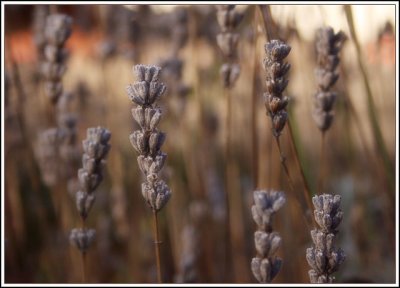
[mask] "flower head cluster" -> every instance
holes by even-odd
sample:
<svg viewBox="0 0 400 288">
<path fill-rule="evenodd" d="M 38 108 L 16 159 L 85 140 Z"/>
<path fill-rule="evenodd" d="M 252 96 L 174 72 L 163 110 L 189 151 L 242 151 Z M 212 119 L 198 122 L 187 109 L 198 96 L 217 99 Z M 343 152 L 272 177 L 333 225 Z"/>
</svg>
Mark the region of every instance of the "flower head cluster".
<svg viewBox="0 0 400 288">
<path fill-rule="evenodd" d="M 271 190 L 268 191 L 264 190 L 256 190 L 254 193 L 254 204 L 251 209 L 254 221 L 257 223 L 258 229 L 254 235 L 256 251 L 257 251 L 257 256 L 252 259 L 251 266 L 253 274 L 260 283 L 270 283 L 280 270 L 282 264 L 282 260 L 274 256 L 281 244 L 281 239 L 280 235 L 272 230 L 272 220 L 274 215 L 284 204 L 286 200 L 283 192 Z"/>
<path fill-rule="evenodd" d="M 45 79 L 45 91 L 47 95 L 53 103 L 57 102 L 63 91 L 63 87 L 61 79 L 66 70 L 65 62 L 67 54 L 65 49 L 63 47 L 66 41 L 69 37 L 71 33 L 72 18 L 63 14 L 54 14 L 47 17 L 46 25 L 44 33 L 47 44 L 44 49 L 45 62 L 42 65 L 42 74 Z"/>
<path fill-rule="evenodd" d="M 283 42 L 278 40 L 272 40 L 265 45 L 266 58 L 264 60 L 264 68 L 266 72 L 266 84 L 267 90 L 264 94 L 265 105 L 268 115 L 271 116 L 273 133 L 275 137 L 279 137 L 279 136 L 285 125 L 287 120 L 287 114 L 286 109 L 289 99 L 287 96 L 283 96 L 283 92 L 288 84 L 287 75 L 291 65 L 283 60 L 290 54 L 291 47 Z"/>
<path fill-rule="evenodd" d="M 235 9 L 235 5 L 217 5 L 217 19 L 219 24 L 221 28 L 221 32 L 217 36 L 217 43 L 221 50 L 223 55 L 226 60 L 222 66 L 220 72 L 223 81 L 224 87 L 228 88 L 232 87 L 238 78 L 240 74 L 240 66 L 238 63 L 237 48 L 239 40 L 239 34 L 235 30 L 238 26 L 243 18 L 243 14 L 236 11 Z"/>
<path fill-rule="evenodd" d="M 319 29 L 318 28 L 316 41 L 317 59 L 317 66 L 315 73 L 318 86 L 318 90 L 315 95 L 315 105 L 313 115 L 313 117 L 318 127 L 322 131 L 326 131 L 331 125 L 334 117 L 333 106 L 337 95 L 331 89 L 338 79 L 339 75 L 337 71 L 337 67 L 340 62 L 339 53 L 346 38 L 345 34 L 341 31 L 335 34 L 331 27 L 324 27 Z"/>
<path fill-rule="evenodd" d="M 109 141 L 111 137 L 111 133 L 107 129 L 100 127 L 87 129 L 87 137 L 83 142 L 83 148 L 84 152 L 82 156 L 82 163 L 83 167 L 78 170 L 78 178 L 80 186 L 80 190 L 75 195 L 77 208 L 83 223 L 84 223 L 95 201 L 95 191 L 103 179 L 103 167 L 105 164 L 105 159 L 110 149 Z M 85 253 L 95 238 L 95 229 L 88 229 L 83 227 L 73 229 L 70 234 L 70 242 L 78 248 L 83 253 Z"/>
<path fill-rule="evenodd" d="M 310 279 L 311 283 L 333 283 L 334 277 L 330 275 L 338 270 L 339 266 L 345 261 L 345 255 L 342 249 L 334 247 L 334 243 L 337 233 L 337 229 L 343 217 L 343 213 L 340 209 L 341 196 L 337 195 L 324 194 L 319 196 L 314 196 L 312 200 L 315 208 L 314 213 L 315 220 L 319 227 L 319 228 L 311 231 L 311 235 L 314 245 L 314 247 L 306 249 L 306 257 L 308 262 L 312 269 L 309 272 Z"/>
<path fill-rule="evenodd" d="M 157 128 L 162 115 L 161 109 L 155 106 L 155 102 L 165 93 L 166 87 L 163 83 L 159 82 L 161 68 L 156 66 L 136 65 L 134 71 L 137 77 L 137 82 L 127 86 L 127 93 L 132 102 L 139 105 L 131 110 L 133 117 L 140 127 L 140 130 L 134 131 L 129 137 L 132 145 L 139 154 L 137 159 L 139 167 L 146 177 L 144 183 L 142 183 L 142 194 L 146 201 L 153 211 L 157 211 L 161 210 L 170 198 L 171 192 L 166 183 L 159 177 L 159 173 L 164 165 L 167 155 L 161 151 L 161 147 L 165 141 L 166 135 Z"/>
</svg>

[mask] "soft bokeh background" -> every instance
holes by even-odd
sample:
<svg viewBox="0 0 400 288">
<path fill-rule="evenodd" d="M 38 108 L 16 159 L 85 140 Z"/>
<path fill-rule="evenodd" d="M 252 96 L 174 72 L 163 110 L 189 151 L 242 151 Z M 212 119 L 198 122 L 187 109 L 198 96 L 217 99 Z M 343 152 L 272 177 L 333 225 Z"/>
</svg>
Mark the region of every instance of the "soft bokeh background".
<svg viewBox="0 0 400 288">
<path fill-rule="evenodd" d="M 160 128 L 168 134 L 163 149 L 168 155 L 165 177 L 173 192 L 172 198 L 160 215 L 163 277 L 166 282 L 187 281 L 202 283 L 257 283 L 251 274 L 250 262 L 255 253 L 253 238 L 255 226 L 251 218 L 252 192 L 256 187 L 278 189 L 286 192 L 288 201 L 276 218 L 275 228 L 284 240 L 278 254 L 284 259 L 284 265 L 274 283 L 309 283 L 305 249 L 312 244 L 301 207 L 304 188 L 286 127 L 281 137 L 282 147 L 297 191 L 292 191 L 281 168 L 278 151 L 272 136 L 262 97 L 265 75 L 262 64 L 266 39 L 264 23 L 257 6 L 238 5 L 245 15 L 240 27 L 239 57 L 242 73 L 232 92 L 232 166 L 228 192 L 224 187 L 224 151 L 226 135 L 226 102 L 218 70 L 224 61 L 214 39 L 219 31 L 214 5 L 171 6 L 52 5 L 49 10 L 65 13 L 73 17 L 73 32 L 66 45 L 70 53 L 63 82 L 65 89 L 74 95 L 74 107 L 78 114 L 78 145 L 85 139 L 86 128 L 101 125 L 113 132 L 104 182 L 98 188 L 96 201 L 87 223 L 98 231 L 96 242 L 88 254 L 88 281 L 96 283 L 147 283 L 156 281 L 151 214 L 140 193 L 141 175 L 128 136 L 136 127 L 130 112 L 133 106 L 125 92 L 125 86 L 135 81 L 131 68 L 136 64 L 161 64 L 173 56 L 174 34 L 178 28 L 187 33 L 188 40 L 175 56 L 183 61 L 182 79 L 173 79 L 164 68 L 164 80 L 170 91 L 159 103 L 165 112 Z M 350 9 L 361 49 L 361 68 L 343 5 L 273 5 L 268 7 L 277 31 L 292 47 L 288 60 L 292 65 L 287 93 L 292 99 L 289 105 L 294 140 L 305 176 L 314 194 L 320 169 L 320 133 L 312 119 L 313 94 L 316 89 L 314 74 L 316 59 L 314 44 L 315 29 L 323 25 L 331 25 L 337 32 L 340 28 L 349 37 L 341 53 L 340 78 L 334 88 L 339 94 L 335 107 L 335 121 L 327 135 L 325 153 L 326 189 L 342 196 L 343 221 L 341 225 L 338 245 L 346 251 L 347 259 L 336 276 L 339 283 L 365 282 L 390 283 L 395 282 L 395 185 L 395 107 L 396 101 L 395 86 L 395 5 L 354 5 Z M 39 133 L 50 126 L 47 114 L 49 101 L 44 94 L 33 30 L 34 13 L 39 7 L 32 5 L 5 5 L 5 12 L 5 115 L 5 191 L 5 282 L 60 283 L 81 282 L 79 253 L 68 245 L 68 230 L 80 224 L 72 194 L 45 186 L 34 153 Z M 370 108 L 376 113 L 384 144 L 379 144 L 372 128 Z M 178 85 L 184 85 L 189 93 L 179 96 Z M 370 87 L 373 105 L 368 100 L 366 81 Z M 230 235 L 226 238 L 226 216 L 230 224 Z M 229 195 L 229 215 L 226 209 L 225 192 Z M 229 245 L 229 261 L 225 261 L 225 246 Z M 61 214 L 55 203 L 61 202 L 64 208 Z M 185 21 L 178 23 L 179 15 L 186 15 Z M 390 162 L 383 161 L 386 152 Z M 253 124 L 257 134 L 251 135 Z"/>
</svg>

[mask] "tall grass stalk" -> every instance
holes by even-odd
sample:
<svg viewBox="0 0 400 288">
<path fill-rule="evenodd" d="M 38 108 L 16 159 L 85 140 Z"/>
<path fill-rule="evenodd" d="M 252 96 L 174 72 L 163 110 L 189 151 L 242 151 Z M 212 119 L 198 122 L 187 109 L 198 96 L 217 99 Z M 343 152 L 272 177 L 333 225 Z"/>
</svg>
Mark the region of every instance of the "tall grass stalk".
<svg viewBox="0 0 400 288">
<path fill-rule="evenodd" d="M 385 169 L 388 180 L 388 183 L 391 191 L 395 192 L 394 186 L 395 182 L 395 178 L 393 166 L 386 146 L 384 141 L 378 119 L 377 111 L 371 87 L 370 86 L 367 74 L 367 70 L 362 59 L 361 45 L 358 39 L 357 33 L 355 31 L 354 19 L 352 11 L 352 7 L 349 5 L 344 5 L 344 9 L 346 16 L 347 21 L 349 28 L 351 37 L 355 46 L 357 54 L 357 61 L 362 77 L 363 82 L 366 90 L 368 113 L 369 118 L 375 142 L 375 146 L 379 153 L 378 153 Z"/>
<path fill-rule="evenodd" d="M 253 78 L 251 94 L 252 97 L 251 102 L 251 128 L 252 150 L 252 163 L 253 189 L 255 189 L 259 186 L 258 179 L 259 175 L 258 168 L 259 163 L 258 148 L 257 110 L 257 101 L 258 97 L 256 88 L 257 84 L 257 77 L 259 68 L 258 63 L 259 60 L 258 49 L 259 38 L 258 27 L 260 21 L 258 15 L 257 11 L 256 6 L 254 6 L 253 25 L 254 36 L 254 40 L 253 59 Z"/>
</svg>

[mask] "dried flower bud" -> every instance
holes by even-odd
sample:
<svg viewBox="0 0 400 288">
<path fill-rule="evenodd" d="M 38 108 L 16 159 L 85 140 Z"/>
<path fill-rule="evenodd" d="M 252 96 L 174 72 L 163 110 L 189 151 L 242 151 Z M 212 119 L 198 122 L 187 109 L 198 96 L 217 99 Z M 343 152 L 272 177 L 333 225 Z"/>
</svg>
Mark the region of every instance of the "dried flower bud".
<svg viewBox="0 0 400 288">
<path fill-rule="evenodd" d="M 66 15 L 62 14 L 52 14 L 47 17 L 47 21 L 45 31 L 46 38 L 49 43 L 59 46 L 63 45 L 71 33 L 72 18 Z"/>
<path fill-rule="evenodd" d="M 342 32 L 335 34 L 331 27 L 324 27 L 317 30 L 317 36 L 315 45 L 317 52 L 317 62 L 318 66 L 315 70 L 315 74 L 318 86 L 318 90 L 314 97 L 315 99 L 315 107 L 313 113 L 313 117 L 318 127 L 321 131 L 325 131 L 329 129 L 333 120 L 334 114 L 332 110 L 336 98 L 336 94 L 330 91 L 340 76 L 336 70 L 340 61 L 339 54 L 341 48 L 346 38 L 345 34 Z"/>
<path fill-rule="evenodd" d="M 336 93 L 332 92 L 327 92 L 319 91 L 321 92 L 317 92 L 315 96 L 315 105 L 316 109 L 321 110 L 328 112 L 331 110 L 332 110 L 334 102 L 336 98 Z"/>
<path fill-rule="evenodd" d="M 154 211 L 158 211 L 162 209 L 168 201 L 171 195 L 170 189 L 169 188 L 163 180 L 158 180 L 153 183 L 151 183 L 147 182 L 142 184 L 142 194 L 145 199 L 147 203 Z"/>
<path fill-rule="evenodd" d="M 66 69 L 64 65 L 55 63 L 48 62 L 44 62 L 42 65 L 42 67 L 41 71 L 46 80 L 53 81 L 59 81 L 62 77 L 65 72 Z"/>
<path fill-rule="evenodd" d="M 265 258 L 263 259 L 256 257 L 254 258 L 253 258 L 251 263 L 251 267 L 253 274 L 260 283 L 270 283 L 275 277 L 279 271 L 281 267 L 282 263 L 281 259 L 277 258 L 273 259 L 271 263 L 270 259 Z"/>
<path fill-rule="evenodd" d="M 337 228 L 341 221 L 343 214 L 340 210 L 340 205 L 341 197 L 337 195 L 324 194 L 319 196 L 314 196 L 312 200 L 315 208 L 314 213 L 315 220 L 320 227 L 311 231 L 311 236 L 315 247 L 308 248 L 306 251 L 306 258 L 308 263 L 312 269 L 309 273 L 311 283 L 331 283 L 335 277 L 329 276 L 338 270 L 339 266 L 343 263 L 346 257 L 342 249 L 335 249 L 334 244 L 335 236 L 337 232 Z"/>
<path fill-rule="evenodd" d="M 224 87 L 228 88 L 233 86 L 238 78 L 240 74 L 241 68 L 240 70 L 240 65 L 236 64 L 232 64 L 226 63 L 221 66 L 220 72 Z"/>
<path fill-rule="evenodd" d="M 147 154 L 148 148 L 149 150 L 147 140 L 148 139 L 147 134 L 142 132 L 143 131 L 134 131 L 130 136 L 129 138 L 132 145 L 138 153 L 143 155 Z"/>
<path fill-rule="evenodd" d="M 265 226 L 266 227 L 270 225 L 271 217 L 274 214 L 283 206 L 286 201 L 285 197 L 283 192 L 276 191 L 272 190 L 255 190 L 254 193 L 254 201 L 255 205 L 252 206 L 253 217 L 258 226 L 265 230 Z"/>
<path fill-rule="evenodd" d="M 264 48 L 267 55 L 267 59 L 270 59 L 271 62 L 279 62 L 286 58 L 290 52 L 291 48 L 290 46 L 279 40 L 272 40 L 266 44 Z"/>
<path fill-rule="evenodd" d="M 312 199 L 315 209 L 315 219 L 322 229 L 326 232 L 330 232 L 334 233 L 336 228 L 340 224 L 343 214 L 339 208 L 341 199 L 340 195 L 333 196 L 329 194 L 324 194 L 319 196 L 314 196 Z"/>
<path fill-rule="evenodd" d="M 76 198 L 76 203 L 77 209 L 82 219 L 86 219 L 94 203 L 96 198 L 94 194 L 89 194 L 85 192 L 81 191 L 78 191 L 75 196 Z"/>
<path fill-rule="evenodd" d="M 82 168 L 78 170 L 78 177 L 82 190 L 88 193 L 89 193 L 97 188 L 100 183 L 102 179 L 102 175 L 100 174 L 91 174 Z"/>
<path fill-rule="evenodd" d="M 162 113 L 161 109 L 154 109 L 156 110 L 153 116 L 152 115 L 148 128 L 149 126 L 150 130 L 152 130 L 156 129 L 157 125 L 158 127 L 159 122 L 161 119 Z"/>
<path fill-rule="evenodd" d="M 164 94 L 166 90 L 166 86 L 162 83 L 156 82 L 150 82 L 149 94 L 147 104 L 152 104 L 156 101 Z"/>
<path fill-rule="evenodd" d="M 144 108 L 140 106 L 136 106 L 138 107 L 132 109 L 132 115 L 135 120 L 140 126 L 143 129 L 145 129 L 146 126 L 145 125 Z"/>
<path fill-rule="evenodd" d="M 260 256 L 264 258 L 273 256 L 277 250 L 280 246 L 281 242 L 281 238 L 278 233 L 274 232 L 270 233 L 268 233 L 259 230 L 254 233 L 255 245 L 256 249 Z"/>
<path fill-rule="evenodd" d="M 52 103 L 56 103 L 63 91 L 63 86 L 61 82 L 46 82 L 45 85 L 45 92 L 46 94 L 50 99 Z"/>
<path fill-rule="evenodd" d="M 149 139 L 149 144 L 150 152 L 153 156 L 154 155 L 158 154 L 160 149 L 164 142 L 166 138 L 166 134 L 162 132 L 152 132 Z"/>
<path fill-rule="evenodd" d="M 94 229 L 87 229 L 75 228 L 71 230 L 70 236 L 70 240 L 71 244 L 77 247 L 82 253 L 86 253 L 86 252 L 89 248 L 93 242 L 95 238 L 96 232 Z"/>
<path fill-rule="evenodd" d="M 330 111 L 331 112 L 326 112 L 321 109 L 315 109 L 312 115 L 315 122 L 317 126 L 321 131 L 325 131 L 329 129 L 333 121 L 334 116 L 334 112 Z"/>
</svg>

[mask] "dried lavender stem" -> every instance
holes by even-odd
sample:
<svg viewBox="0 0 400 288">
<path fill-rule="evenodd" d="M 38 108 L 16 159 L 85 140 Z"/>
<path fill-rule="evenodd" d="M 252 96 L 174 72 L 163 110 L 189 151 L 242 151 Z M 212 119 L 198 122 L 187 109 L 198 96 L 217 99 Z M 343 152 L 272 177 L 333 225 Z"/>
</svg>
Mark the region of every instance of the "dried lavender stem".
<svg viewBox="0 0 400 288">
<path fill-rule="evenodd" d="M 286 164 L 286 158 L 282 151 L 280 143 L 279 137 L 275 137 L 275 138 L 277 145 L 279 151 L 281 164 L 284 170 L 288 180 L 288 183 L 292 192 L 294 193 L 295 191 L 293 181 L 290 175 L 289 170 Z M 311 229 L 313 222 L 312 217 L 307 208 L 306 207 L 302 207 L 302 208 L 304 211 L 303 217 L 305 217 L 306 223 L 309 229 L 310 227 Z M 308 199 L 309 199 L 309 197 L 305 198 Z"/>
<path fill-rule="evenodd" d="M 268 164 L 267 164 L 268 169 L 267 182 L 266 180 L 267 187 L 270 187 L 272 183 L 272 170 L 273 172 L 272 165 L 272 157 L 268 157 Z M 267 155 L 272 155 L 273 145 L 272 137 L 267 137 Z M 270 129 L 267 130 L 270 131 Z"/>
<path fill-rule="evenodd" d="M 225 193 L 226 209 L 225 240 L 225 267 L 224 265 L 226 278 L 228 282 L 230 278 L 229 273 L 232 269 L 231 252 L 231 230 L 230 226 L 231 222 L 230 215 L 230 202 L 229 198 L 230 184 L 229 178 L 232 164 L 231 153 L 231 133 L 230 129 L 232 104 L 231 97 L 231 92 L 230 88 L 224 88 L 224 94 L 226 101 L 227 108 L 226 121 L 226 132 L 225 155 Z"/>
<path fill-rule="evenodd" d="M 297 147 L 294 142 L 294 138 L 292 128 L 291 122 L 289 119 L 288 124 L 288 128 L 290 141 L 292 150 L 295 157 L 296 166 L 300 172 L 302 181 L 304 186 L 303 192 L 308 206 L 307 216 L 308 218 L 312 218 L 310 214 L 313 208 L 311 197 L 312 194 L 310 189 L 306 178 L 302 167 L 300 163 L 299 154 Z"/>
<path fill-rule="evenodd" d="M 157 214 L 159 213 L 155 210 L 153 210 L 154 235 L 155 241 L 154 240 L 155 248 L 156 261 L 157 269 L 157 275 L 158 283 L 163 283 L 162 280 L 161 270 L 160 257 L 160 247 L 159 247 L 161 243 L 159 240 L 158 225 L 158 219 Z"/>
<path fill-rule="evenodd" d="M 129 137 L 132 145 L 139 155 L 137 159 L 139 167 L 145 177 L 144 183 L 142 183 L 142 195 L 153 212 L 154 220 L 154 231 L 158 280 L 161 284 L 161 274 L 159 244 L 160 244 L 158 232 L 157 212 L 161 210 L 166 204 L 170 198 L 171 192 L 166 183 L 160 178 L 159 174 L 164 165 L 167 154 L 162 152 L 161 148 L 167 135 L 157 129 L 158 125 L 162 115 L 162 110 L 154 103 L 166 92 L 166 87 L 163 83 L 159 82 L 161 68 L 156 66 L 136 65 L 133 70 L 137 77 L 137 82 L 127 86 L 127 94 L 131 101 L 137 105 L 132 111 L 132 116 L 139 125 L 140 129 L 133 132 Z"/>
<path fill-rule="evenodd" d="M 321 131 L 321 138 L 320 157 L 320 170 L 318 184 L 318 190 L 316 190 L 320 193 L 323 193 L 324 185 L 325 167 L 325 153 L 324 155 L 325 149 L 325 131 Z"/>
<path fill-rule="evenodd" d="M 252 94 L 251 111 L 251 121 L 252 155 L 252 164 L 253 184 L 253 188 L 258 188 L 258 150 L 257 117 L 257 99 L 258 95 L 257 95 L 256 91 L 258 64 L 258 55 L 257 50 L 259 38 L 258 35 L 257 27 L 259 20 L 256 7 L 254 7 L 254 17 L 253 26 L 255 38 L 254 40 L 253 61 L 253 78 L 251 96 Z"/>
<path fill-rule="evenodd" d="M 82 271 L 82 283 L 86 283 L 86 252 L 82 251 L 81 250 L 81 255 Z M 81 219 L 81 226 L 83 230 L 86 228 L 86 222 L 84 218 L 82 216 Z"/>
<path fill-rule="evenodd" d="M 86 283 L 86 253 L 84 252 L 81 253 L 82 265 L 82 282 L 85 283 Z"/>
</svg>

